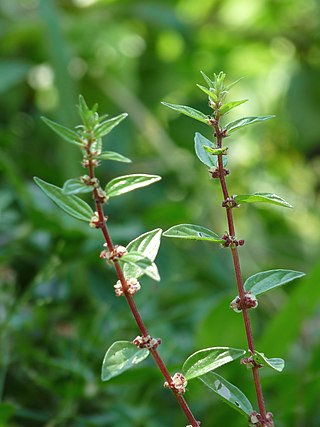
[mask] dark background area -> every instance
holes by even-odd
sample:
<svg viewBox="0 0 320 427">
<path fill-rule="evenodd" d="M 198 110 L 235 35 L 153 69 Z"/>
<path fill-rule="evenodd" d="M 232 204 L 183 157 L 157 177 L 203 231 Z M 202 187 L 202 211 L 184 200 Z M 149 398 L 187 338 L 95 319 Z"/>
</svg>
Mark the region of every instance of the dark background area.
<svg viewBox="0 0 320 427">
<path fill-rule="evenodd" d="M 134 161 L 130 164 L 104 162 L 98 173 L 101 183 L 128 173 L 146 173 L 162 175 L 162 182 L 111 201 L 108 207 L 109 223 L 114 242 L 124 244 L 144 232 L 159 227 L 166 229 L 177 223 L 197 223 L 224 234 L 226 224 L 219 190 L 193 152 L 193 138 L 196 130 L 211 138 L 209 128 L 162 106 L 161 101 L 189 105 L 209 114 L 206 97 L 195 85 L 204 84 L 199 70 L 210 76 L 223 70 L 231 81 L 244 77 L 231 92 L 230 100 L 250 98 L 229 117 L 276 114 L 275 119 L 238 132 L 228 141 L 231 176 L 227 178 L 231 194 L 274 192 L 295 206 L 293 210 L 259 205 L 244 206 L 235 212 L 237 234 L 247 242 L 241 252 L 244 278 L 267 269 L 281 268 L 305 271 L 306 278 L 263 296 L 252 316 L 257 349 L 270 357 L 282 357 L 287 363 L 282 375 L 267 369 L 260 371 L 268 410 L 274 412 L 276 427 L 318 427 L 320 423 L 320 305 L 319 219 L 320 133 L 320 37 L 319 2 L 312 0 L 266 0 L 262 1 L 234 0 L 129 1 L 123 0 L 2 0 L 0 6 L 0 171 L 0 426 L 103 427 L 176 427 L 188 424 L 170 393 L 162 388 L 163 379 L 151 359 L 105 384 L 99 380 L 104 351 L 116 340 L 132 340 L 138 333 L 124 300 L 114 298 L 115 275 L 98 257 L 103 243 L 98 232 L 67 216 L 42 195 L 31 180 L 34 175 L 60 186 L 67 179 L 82 174 L 78 149 L 62 141 L 39 119 L 42 115 L 72 128 L 79 123 L 75 107 L 80 92 L 90 105 L 98 101 L 100 114 L 116 115 L 126 111 L 130 116 L 105 139 L 104 149 L 120 152 Z M 194 351 L 211 346 L 246 347 L 241 317 L 229 311 L 228 304 L 235 295 L 235 284 L 229 253 L 207 243 L 163 240 L 157 261 L 162 279 L 159 284 L 143 278 L 143 290 L 135 299 L 153 336 L 163 338 L 160 352 L 172 372 L 179 370 L 184 360 Z M 188 384 L 187 400 L 203 426 L 244 426 L 247 422 L 195 380 Z M 256 407 L 250 372 L 234 363 L 217 371 L 242 389 Z"/>
</svg>

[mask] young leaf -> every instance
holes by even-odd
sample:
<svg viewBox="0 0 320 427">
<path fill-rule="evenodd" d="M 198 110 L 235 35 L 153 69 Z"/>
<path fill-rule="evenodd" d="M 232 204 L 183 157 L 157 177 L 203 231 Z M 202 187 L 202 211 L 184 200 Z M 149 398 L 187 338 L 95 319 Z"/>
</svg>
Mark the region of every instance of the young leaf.
<svg viewBox="0 0 320 427">
<path fill-rule="evenodd" d="M 214 243 L 222 243 L 225 241 L 214 232 L 204 227 L 198 225 L 190 224 L 180 224 L 175 226 L 174 226 L 169 229 L 163 233 L 163 236 L 183 239 L 194 240 L 210 241 Z"/>
<path fill-rule="evenodd" d="M 131 159 L 128 158 L 116 152 L 110 151 L 105 151 L 103 152 L 97 156 L 97 159 L 110 160 L 128 163 L 131 163 Z"/>
<path fill-rule="evenodd" d="M 224 104 L 220 109 L 220 114 L 223 115 L 230 111 L 232 109 L 248 101 L 248 99 L 244 99 L 244 100 L 235 101 Z"/>
<path fill-rule="evenodd" d="M 207 116 L 201 112 L 191 107 L 174 104 L 166 103 L 167 102 L 162 102 L 162 104 L 170 108 L 188 116 L 203 123 L 208 124 L 209 124 L 209 120 Z"/>
<path fill-rule="evenodd" d="M 197 156 L 201 162 L 210 168 L 215 167 L 217 162 L 217 156 L 211 155 L 204 147 L 204 146 L 208 146 L 208 147 L 213 149 L 217 147 L 211 142 L 211 141 L 206 138 L 200 133 L 196 132 L 195 135 L 194 139 L 195 147 L 195 151 Z"/>
<path fill-rule="evenodd" d="M 213 148 L 204 145 L 203 148 L 209 153 L 215 155 L 226 155 L 228 150 L 228 147 L 217 148 Z"/>
<path fill-rule="evenodd" d="M 94 131 L 96 138 L 100 138 L 106 135 L 123 120 L 128 116 L 127 112 L 122 114 L 117 116 L 113 118 L 107 120 L 101 123 L 95 127 L 95 131 Z"/>
<path fill-rule="evenodd" d="M 253 193 L 255 194 L 242 195 L 238 195 L 234 196 L 235 201 L 239 204 L 243 203 L 247 203 L 264 202 L 290 208 L 292 208 L 292 205 L 291 205 L 282 198 L 281 197 L 271 193 Z"/>
<path fill-rule="evenodd" d="M 127 249 L 128 253 L 134 252 L 138 252 L 153 262 L 157 255 L 159 249 L 161 238 L 162 230 L 159 228 L 148 232 L 141 235 L 132 241 L 127 245 Z M 126 278 L 140 278 L 143 274 L 147 274 L 155 280 L 159 281 L 160 279 L 158 271 L 156 266 L 154 263 L 145 270 L 143 270 L 138 266 L 133 265 L 125 263 L 123 267 L 123 273 Z"/>
<path fill-rule="evenodd" d="M 242 356 L 247 352 L 241 349 L 237 349 L 228 347 L 211 347 L 213 348 L 204 349 L 192 354 L 184 363 L 182 369 L 184 375 L 187 380 L 202 376 L 208 372 L 213 370 Z"/>
<path fill-rule="evenodd" d="M 258 365 L 262 365 L 262 366 L 266 365 L 275 370 L 279 372 L 280 372 L 284 369 L 285 363 L 283 359 L 279 358 L 272 358 L 268 359 L 263 353 L 255 351 L 255 354 L 252 356 L 254 360 Z"/>
<path fill-rule="evenodd" d="M 162 178 L 156 175 L 138 174 L 127 175 L 118 177 L 112 180 L 106 185 L 105 190 L 108 197 L 114 197 L 149 185 L 160 180 Z"/>
<path fill-rule="evenodd" d="M 209 88 L 213 88 L 214 86 L 214 84 L 212 80 L 202 71 L 200 71 L 200 72 L 202 76 L 206 82 Z"/>
<path fill-rule="evenodd" d="M 218 98 L 216 94 L 211 90 L 201 85 L 197 84 L 197 87 L 200 89 L 210 97 L 208 98 L 211 98 L 214 102 L 218 102 Z"/>
<path fill-rule="evenodd" d="M 103 360 L 101 376 L 102 381 L 106 381 L 118 375 L 141 362 L 149 355 L 149 349 L 140 349 L 135 345 L 128 341 L 118 341 L 113 343 L 106 353 Z"/>
<path fill-rule="evenodd" d="M 47 196 L 58 206 L 68 214 L 75 218 L 86 222 L 90 222 L 93 212 L 91 208 L 88 204 L 78 197 L 73 195 L 64 195 L 62 189 L 56 186 L 46 182 L 37 177 L 34 177 L 34 181 Z"/>
<path fill-rule="evenodd" d="M 244 284 L 244 288 L 246 291 L 250 291 L 253 295 L 257 296 L 262 294 L 276 287 L 281 286 L 290 282 L 305 275 L 305 273 L 297 271 L 280 269 L 276 269 L 274 270 L 270 270 L 258 273 L 250 277 L 246 280 Z"/>
<path fill-rule="evenodd" d="M 245 117 L 234 121 L 229 123 L 225 126 L 225 131 L 226 129 L 229 135 L 231 133 L 238 129 L 242 128 L 249 125 L 260 121 L 264 121 L 276 117 L 273 115 L 268 115 L 270 116 L 249 117 Z"/>
<path fill-rule="evenodd" d="M 82 144 L 80 136 L 74 131 L 52 121 L 45 117 L 42 117 L 42 120 L 57 134 L 63 139 L 70 143 L 77 145 L 82 147 L 83 144 Z"/>
<path fill-rule="evenodd" d="M 83 183 L 80 179 L 73 178 L 68 180 L 64 183 L 64 184 L 62 188 L 62 193 L 66 195 L 76 194 L 83 193 L 87 193 L 92 192 L 93 188 L 92 186 L 89 186 Z"/>
<path fill-rule="evenodd" d="M 214 372 L 209 372 L 198 379 L 203 382 L 206 386 L 219 396 L 224 402 L 228 404 L 234 409 L 238 411 L 243 415 L 247 417 L 254 411 L 251 404 L 247 397 L 243 393 L 243 392 L 236 387 L 221 376 Z"/>
</svg>

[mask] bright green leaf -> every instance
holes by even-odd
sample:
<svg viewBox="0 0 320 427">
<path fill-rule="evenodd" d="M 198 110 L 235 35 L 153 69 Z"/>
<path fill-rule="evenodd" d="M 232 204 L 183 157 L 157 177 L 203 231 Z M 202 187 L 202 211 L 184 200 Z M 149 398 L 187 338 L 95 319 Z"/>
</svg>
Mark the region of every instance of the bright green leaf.
<svg viewBox="0 0 320 427">
<path fill-rule="evenodd" d="M 202 71 L 200 71 L 200 72 L 202 76 L 206 82 L 209 88 L 213 88 L 214 86 L 214 82 Z"/>
<path fill-rule="evenodd" d="M 131 251 L 124 254 L 121 258 L 121 262 L 131 264 L 129 265 L 137 266 L 137 267 L 145 272 L 146 269 L 152 265 L 152 261 L 139 252 L 135 251 Z"/>
<path fill-rule="evenodd" d="M 43 192 L 58 206 L 68 214 L 77 219 L 88 222 L 90 221 L 93 214 L 93 212 L 91 208 L 88 204 L 78 197 L 73 195 L 64 195 L 62 189 L 56 186 L 46 182 L 37 177 L 34 177 L 34 180 Z"/>
<path fill-rule="evenodd" d="M 82 147 L 83 145 L 80 137 L 76 132 L 61 125 L 52 121 L 45 117 L 42 117 L 42 120 L 57 134 L 63 139 L 70 143 L 77 145 Z"/>
<path fill-rule="evenodd" d="M 244 288 L 246 291 L 250 291 L 253 295 L 257 296 L 262 294 L 276 287 L 281 286 L 290 282 L 305 275 L 305 273 L 291 270 L 278 269 L 274 270 L 270 270 L 258 273 L 250 277 L 246 280 L 244 284 Z"/>
<path fill-rule="evenodd" d="M 270 116 L 249 117 L 245 117 L 234 121 L 229 123 L 225 126 L 225 130 L 227 130 L 229 134 L 235 131 L 236 130 L 244 127 L 254 123 L 267 120 L 276 117 L 273 115 L 268 115 Z"/>
<path fill-rule="evenodd" d="M 123 114 L 107 120 L 101 123 L 95 127 L 94 133 L 96 137 L 96 138 L 100 138 L 106 135 L 123 120 L 129 115 L 127 113 L 123 113 Z"/>
<path fill-rule="evenodd" d="M 200 89 L 210 97 L 208 98 L 211 98 L 214 102 L 218 102 L 218 98 L 216 94 L 211 90 L 201 85 L 197 84 L 197 87 Z"/>
<path fill-rule="evenodd" d="M 138 174 L 127 175 L 118 177 L 112 180 L 106 185 L 105 190 L 108 197 L 113 197 L 118 196 L 123 194 L 152 184 L 160 180 L 162 178 L 156 175 Z"/>
<path fill-rule="evenodd" d="M 167 102 L 162 102 L 162 104 L 170 108 L 188 116 L 194 119 L 209 125 L 209 121 L 208 116 L 207 116 L 201 112 L 191 107 L 174 104 L 166 103 Z"/>
<path fill-rule="evenodd" d="M 182 369 L 183 373 L 187 380 L 202 376 L 208 372 L 213 370 L 242 356 L 246 353 L 245 350 L 232 348 L 228 347 L 213 347 L 211 348 L 203 349 L 192 354 L 184 363 Z"/>
<path fill-rule="evenodd" d="M 253 193 L 255 194 L 242 195 L 238 195 L 234 196 L 235 201 L 239 204 L 243 203 L 247 203 L 264 202 L 290 208 L 292 208 L 292 205 L 291 205 L 282 198 L 281 197 L 271 193 Z"/>
<path fill-rule="evenodd" d="M 220 109 L 220 114 L 223 115 L 227 113 L 232 109 L 248 101 L 248 99 L 244 99 L 244 100 L 235 101 L 224 104 Z"/>
<path fill-rule="evenodd" d="M 163 233 L 163 236 L 183 239 L 194 240 L 210 241 L 216 243 L 222 243 L 225 241 L 214 232 L 204 227 L 198 225 L 190 224 L 180 224 L 175 226 L 174 226 L 169 229 Z"/>
<path fill-rule="evenodd" d="M 97 114 L 98 104 L 95 104 L 90 110 L 87 105 L 83 96 L 79 94 L 79 103 L 78 108 L 79 114 L 84 125 L 87 130 L 93 128 L 99 121 L 99 115 Z"/>
<path fill-rule="evenodd" d="M 153 262 L 157 255 L 159 249 L 161 238 L 162 231 L 160 228 L 150 231 L 139 236 L 129 243 L 126 248 L 129 253 L 134 252 L 138 252 L 149 259 Z M 159 281 L 160 279 L 158 271 L 156 266 L 154 263 L 145 270 L 143 270 L 138 266 L 131 265 L 126 263 L 123 267 L 123 271 L 126 278 L 138 278 L 144 274 L 147 274 L 155 280 Z"/>
<path fill-rule="evenodd" d="M 268 359 L 263 353 L 255 351 L 255 353 L 252 357 L 255 362 L 259 365 L 263 365 L 262 366 L 266 365 L 275 370 L 279 372 L 280 372 L 284 369 L 285 363 L 283 359 L 279 358 L 270 358 Z"/>
<path fill-rule="evenodd" d="M 238 411 L 243 415 L 247 417 L 253 412 L 253 408 L 250 402 L 243 392 L 236 387 L 221 376 L 214 372 L 210 372 L 198 378 L 205 384 L 205 385 L 215 393 L 224 401 L 228 404 L 234 409 Z"/>
<path fill-rule="evenodd" d="M 116 152 L 110 151 L 105 151 L 103 152 L 97 156 L 97 159 L 110 160 L 128 163 L 132 162 L 130 161 L 132 160 Z"/>
<path fill-rule="evenodd" d="M 101 376 L 102 381 L 106 381 L 118 375 L 141 362 L 149 355 L 149 349 L 140 349 L 135 345 L 128 341 L 118 341 L 113 343 L 106 353 L 103 360 Z"/>
<path fill-rule="evenodd" d="M 87 185 L 83 183 L 80 179 L 73 178 L 66 181 L 63 186 L 62 189 L 63 194 L 67 195 L 83 193 L 88 193 L 93 191 L 93 187 Z"/>
<path fill-rule="evenodd" d="M 204 137 L 201 133 L 197 132 L 196 131 L 194 139 L 195 147 L 195 151 L 197 156 L 201 162 L 210 168 L 215 167 L 217 163 L 217 156 L 214 156 L 209 153 L 208 152 L 203 146 L 207 146 L 213 149 L 217 147 L 211 142 L 211 141 Z"/>
</svg>

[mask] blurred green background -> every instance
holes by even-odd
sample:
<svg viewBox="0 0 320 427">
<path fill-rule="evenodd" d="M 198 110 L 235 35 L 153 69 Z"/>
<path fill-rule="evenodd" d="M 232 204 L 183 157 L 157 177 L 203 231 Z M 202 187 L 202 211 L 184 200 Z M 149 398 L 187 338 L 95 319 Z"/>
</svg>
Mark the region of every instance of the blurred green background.
<svg viewBox="0 0 320 427">
<path fill-rule="evenodd" d="M 159 174 L 164 178 L 158 184 L 112 200 L 108 209 L 110 229 L 115 243 L 125 244 L 141 233 L 159 227 L 165 229 L 177 223 L 197 223 L 223 234 L 226 225 L 219 188 L 193 153 L 193 139 L 195 130 L 211 137 L 209 128 L 162 106 L 159 101 L 190 105 L 209 114 L 206 97 L 195 85 L 203 83 L 199 70 L 211 75 L 223 70 L 231 81 L 244 77 L 233 89 L 230 100 L 250 98 L 230 116 L 277 114 L 275 119 L 238 132 L 229 142 L 230 193 L 274 192 L 296 207 L 292 210 L 263 206 L 244 206 L 235 212 L 237 235 L 247 241 L 241 252 L 244 277 L 275 267 L 305 271 L 306 278 L 261 297 L 258 311 L 252 312 L 257 348 L 269 357 L 283 357 L 287 365 L 283 374 L 261 370 L 267 408 L 274 413 L 277 427 L 316 427 L 320 425 L 320 304 L 319 220 L 320 132 L 320 6 L 317 0 L 179 0 L 132 1 L 128 0 L 0 0 L 1 59 L 0 64 L 0 166 L 1 170 L 0 195 L 0 426 L 93 427 L 97 426 L 176 427 L 188 424 L 171 394 L 162 388 L 163 380 L 151 359 L 105 384 L 100 381 L 100 367 L 105 352 L 114 340 L 132 340 L 138 333 L 124 300 L 113 297 L 114 272 L 98 259 L 102 243 L 99 233 L 67 216 L 46 199 L 31 181 L 34 174 L 57 185 L 82 173 L 78 149 L 59 140 L 39 118 L 44 115 L 69 127 L 79 123 L 75 107 L 80 92 L 90 105 L 98 101 L 100 112 L 116 115 L 126 111 L 130 117 L 106 138 L 104 149 L 118 151 L 134 160 L 132 164 L 104 162 L 98 175 L 103 183 L 116 176 L 131 173 Z M 172 373 L 179 370 L 186 357 L 200 348 L 223 345 L 246 348 L 241 317 L 229 311 L 228 304 L 236 293 L 229 252 L 203 243 L 187 243 L 163 239 L 158 261 L 162 281 L 158 284 L 144 278 L 136 302 L 153 336 L 163 338 L 160 352 Z M 203 426 L 245 426 L 247 421 L 195 381 L 188 385 L 187 400 Z M 217 371 L 242 389 L 256 406 L 250 372 L 235 363 Z"/>
</svg>

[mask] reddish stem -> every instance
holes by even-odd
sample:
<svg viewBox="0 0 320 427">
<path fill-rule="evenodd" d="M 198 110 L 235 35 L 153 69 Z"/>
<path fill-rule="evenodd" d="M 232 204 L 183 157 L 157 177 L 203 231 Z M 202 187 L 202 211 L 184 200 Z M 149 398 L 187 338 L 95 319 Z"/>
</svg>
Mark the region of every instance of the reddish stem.
<svg viewBox="0 0 320 427">
<path fill-rule="evenodd" d="M 143 336 L 149 335 L 146 327 L 135 304 L 132 296 L 127 291 L 127 284 L 121 267 L 118 261 L 114 260 L 113 262 L 116 273 L 121 283 L 123 291 L 132 314 L 140 331 Z M 102 203 L 99 198 L 97 189 L 93 188 L 93 196 L 97 213 L 99 218 L 99 227 L 102 232 L 109 251 L 110 253 L 115 249 L 107 227 L 106 225 Z M 193 427 L 198 427 L 199 423 L 195 418 L 183 396 L 175 391 L 172 387 L 172 391 L 186 417 Z M 161 358 L 158 352 L 155 348 L 151 348 L 150 351 L 159 369 L 163 375 L 167 383 L 171 384 L 172 380 L 171 376 L 165 364 Z M 86 149 L 88 161 L 88 173 L 91 179 L 95 179 L 94 166 L 90 150 L 90 141 Z"/>
<path fill-rule="evenodd" d="M 245 298 L 245 292 L 243 284 L 238 250 L 236 246 L 230 245 L 231 249 L 237 286 L 240 299 L 243 307 L 242 311 L 244 322 L 246 336 L 249 349 L 252 354 L 254 354 L 254 343 L 251 325 L 248 310 L 243 303 Z M 266 421 L 266 412 L 258 367 L 254 366 L 252 368 L 253 376 L 257 399 L 260 414 L 263 420 Z M 225 200 L 229 199 L 229 195 L 224 172 L 222 153 L 218 157 L 218 161 L 219 179 L 223 195 Z M 232 208 L 226 205 L 226 212 L 228 225 L 228 229 L 230 237 L 235 238 L 235 229 Z M 223 135 L 219 126 L 219 118 L 214 125 L 215 133 L 217 140 L 217 145 L 220 149 L 222 147 Z"/>
</svg>

